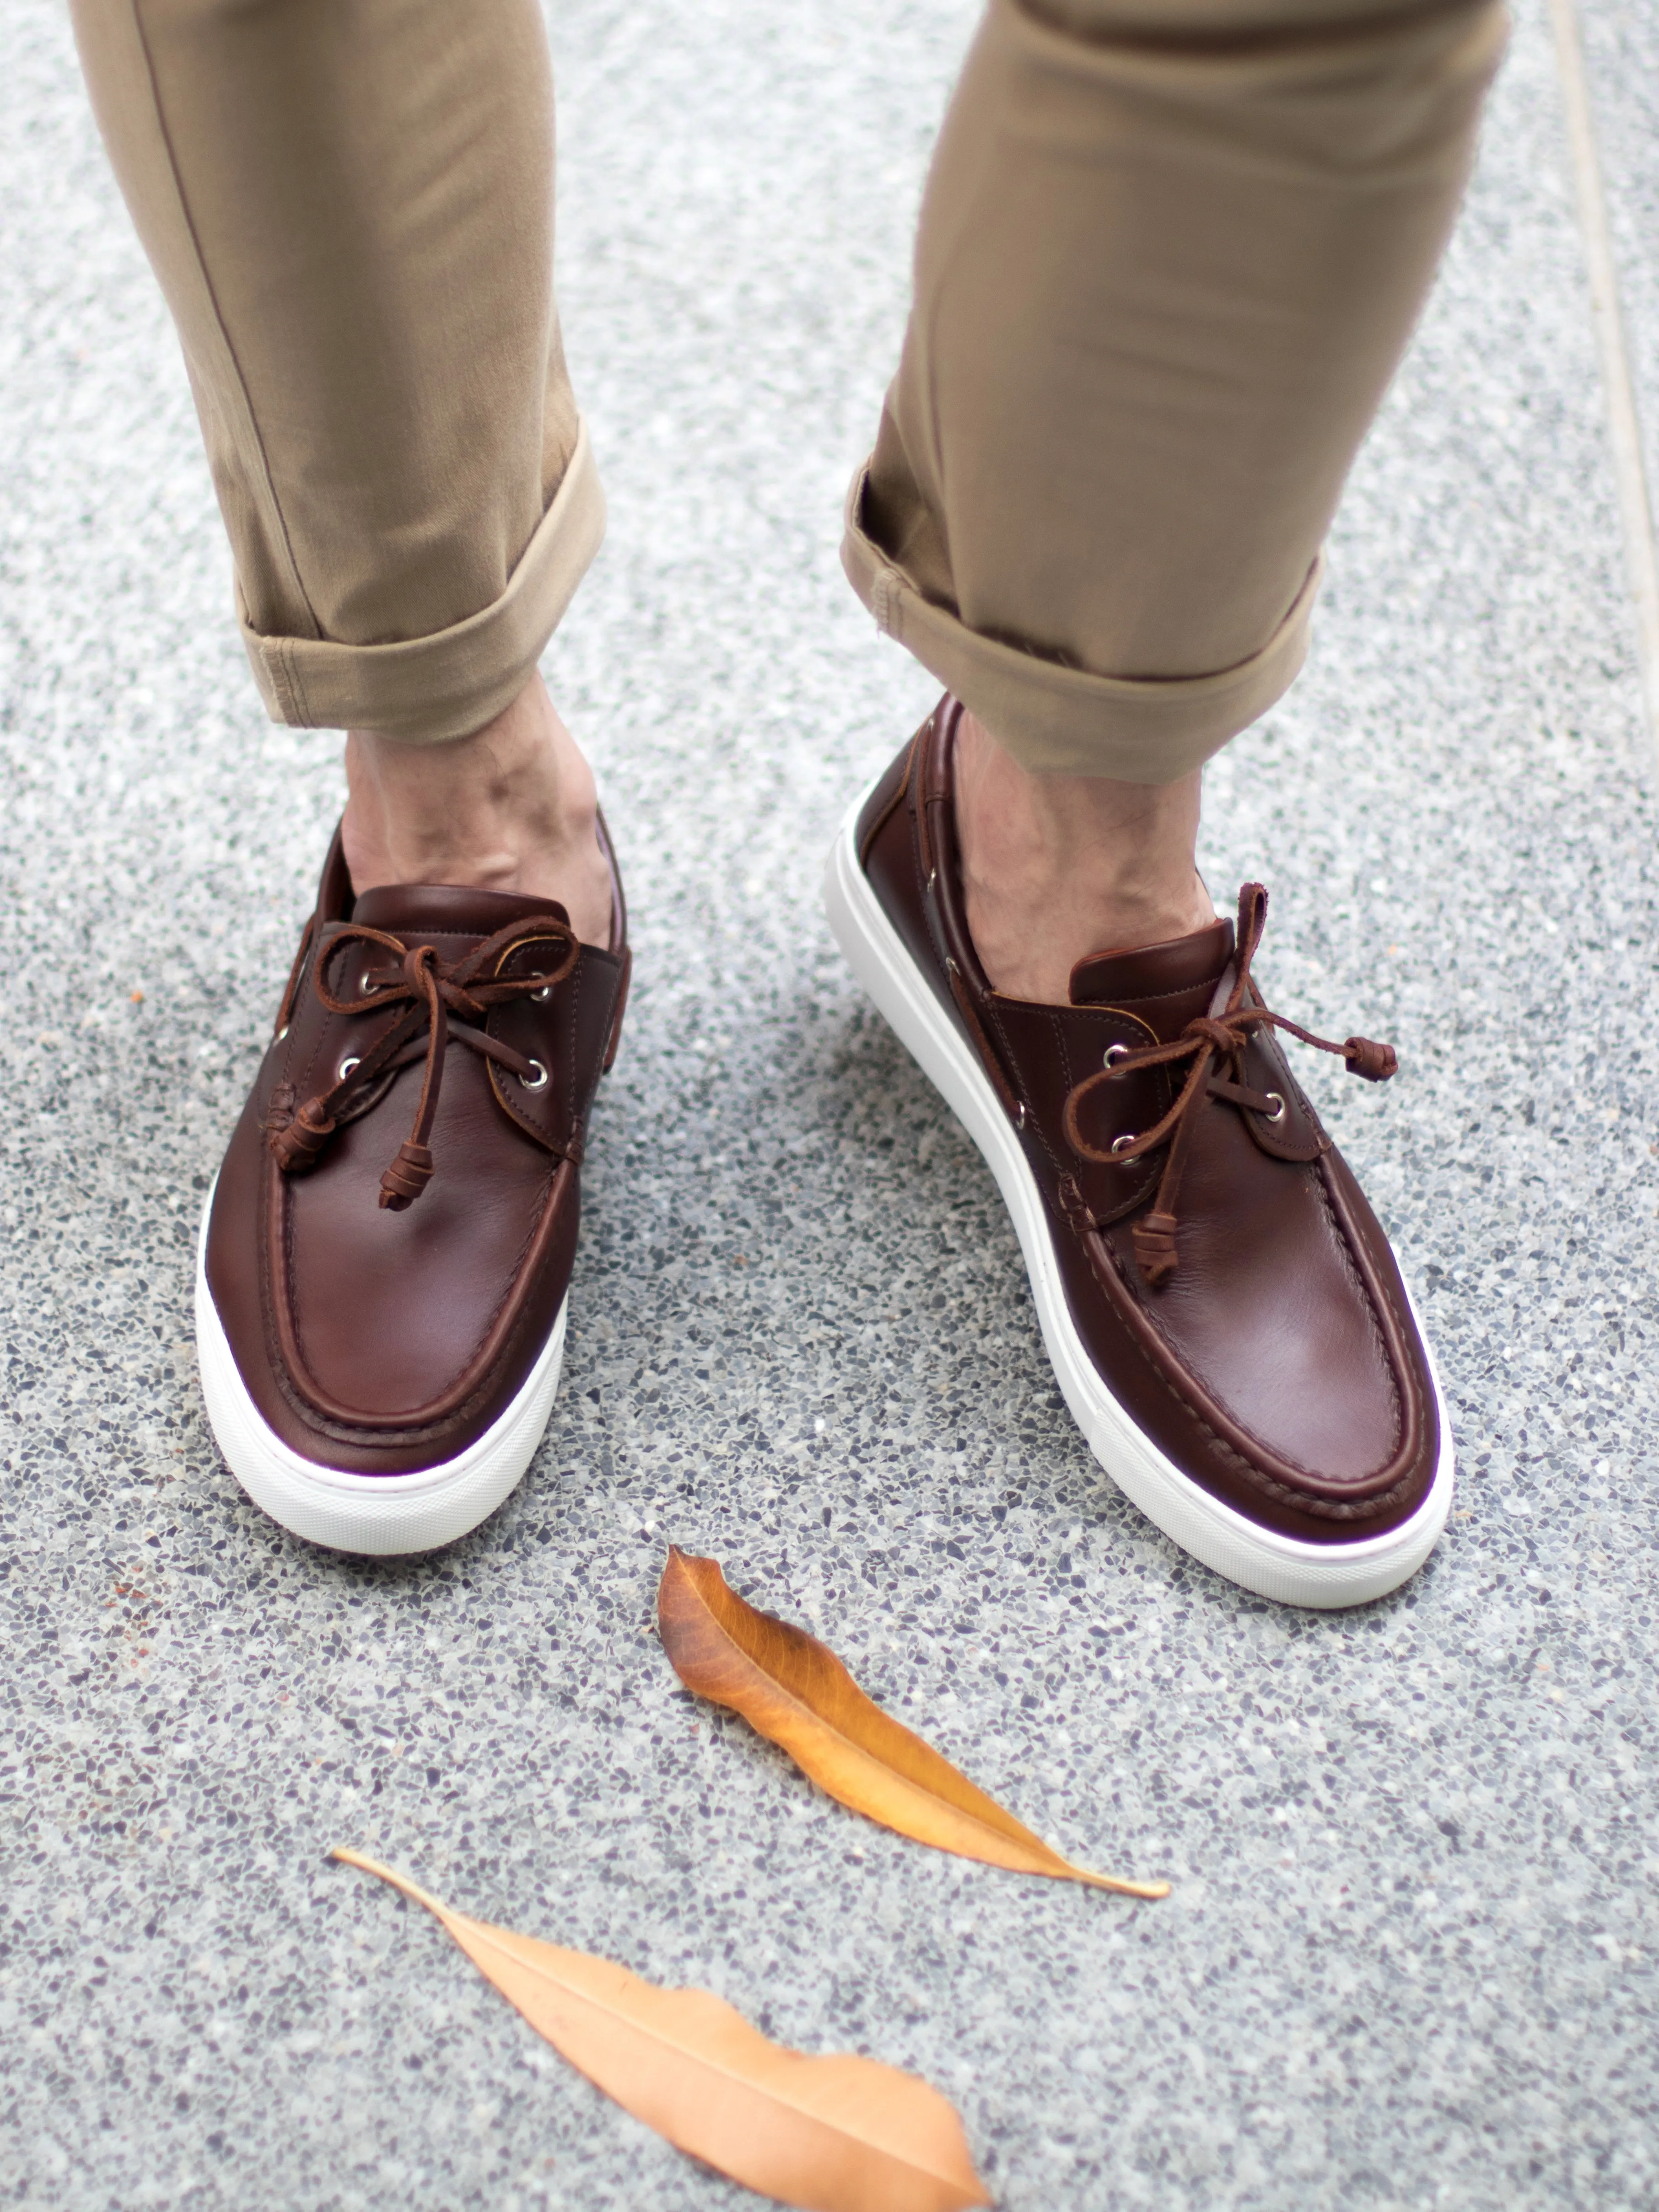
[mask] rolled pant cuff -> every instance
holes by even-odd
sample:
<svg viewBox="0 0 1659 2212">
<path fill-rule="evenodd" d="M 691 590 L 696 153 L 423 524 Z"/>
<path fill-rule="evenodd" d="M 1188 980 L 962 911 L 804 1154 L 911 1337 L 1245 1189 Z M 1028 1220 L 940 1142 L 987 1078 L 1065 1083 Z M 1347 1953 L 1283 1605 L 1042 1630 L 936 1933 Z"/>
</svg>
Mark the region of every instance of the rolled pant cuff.
<svg viewBox="0 0 1659 2212">
<path fill-rule="evenodd" d="M 605 497 L 584 422 L 564 477 L 502 592 L 490 605 L 441 631 L 409 641 L 360 646 L 325 640 L 261 635 L 252 629 L 239 604 L 242 638 L 260 691 L 273 720 L 301 727 L 361 728 L 411 743 L 438 743 L 471 733 L 506 707 L 523 687 L 600 545 L 605 526 Z"/>
<path fill-rule="evenodd" d="M 848 579 L 882 631 L 901 643 L 972 712 L 1023 766 L 1035 773 L 1091 775 L 1148 785 L 1170 783 L 1191 772 L 1275 703 L 1291 684 L 1305 659 L 1312 609 L 1323 568 L 1317 559 L 1280 626 L 1257 653 L 1229 668 L 1196 677 L 1120 678 L 1079 669 L 974 631 L 954 613 L 927 599 L 866 532 L 862 523 L 867 465 L 855 476 L 848 497 L 841 557 Z"/>
</svg>

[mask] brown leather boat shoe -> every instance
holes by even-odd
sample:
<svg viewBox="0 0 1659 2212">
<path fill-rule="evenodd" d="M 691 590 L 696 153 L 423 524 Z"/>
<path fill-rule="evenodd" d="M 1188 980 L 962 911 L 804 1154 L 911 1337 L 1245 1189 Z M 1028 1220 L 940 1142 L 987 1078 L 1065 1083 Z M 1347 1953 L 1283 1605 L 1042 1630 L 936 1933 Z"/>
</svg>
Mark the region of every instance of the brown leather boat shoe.
<svg viewBox="0 0 1659 2212">
<path fill-rule="evenodd" d="M 1398 1586 L 1422 1564 L 1444 1525 L 1453 1489 L 1453 1448 L 1431 1359 L 1384 1232 L 1288 1068 L 1277 1030 L 1341 1055 L 1352 1073 L 1379 1080 L 1395 1072 L 1392 1049 L 1358 1037 L 1330 1046 L 1267 1009 L 1253 973 L 1267 899 L 1259 884 L 1243 887 L 1237 919 L 1149 949 L 1104 951 L 1077 964 L 1068 1006 L 1018 1001 L 988 986 L 965 925 L 952 786 L 958 703 L 948 697 L 848 817 L 830 860 L 824 896 L 832 928 L 860 981 L 973 1137 L 997 1179 L 1019 1236 L 1046 1345 L 1064 1395 L 1097 1458 L 1126 1493 L 1174 1540 L 1221 1574 L 1270 1599 L 1320 1607 L 1362 1603 Z"/>
<path fill-rule="evenodd" d="M 592 1097 L 618 1042 L 629 970 L 623 902 L 614 865 L 611 951 L 580 944 L 556 902 L 434 884 L 379 888 L 355 899 L 337 831 L 264 1062 L 210 1199 L 198 1255 L 197 1325 L 204 1396 L 220 1449 L 245 1490 L 281 1524 L 306 1539 L 355 1553 L 412 1553 L 454 1540 L 494 1510 L 521 1479 L 545 1428 L 557 1386 L 579 1216 L 579 1165 Z"/>
</svg>

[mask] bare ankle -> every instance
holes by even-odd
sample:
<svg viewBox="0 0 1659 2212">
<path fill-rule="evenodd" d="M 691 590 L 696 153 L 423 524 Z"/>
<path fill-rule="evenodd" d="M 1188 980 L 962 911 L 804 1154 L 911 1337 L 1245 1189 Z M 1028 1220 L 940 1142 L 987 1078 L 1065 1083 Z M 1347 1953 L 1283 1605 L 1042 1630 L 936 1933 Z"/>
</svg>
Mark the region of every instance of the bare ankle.
<svg viewBox="0 0 1659 2212">
<path fill-rule="evenodd" d="M 390 884 L 442 883 L 550 898 L 563 904 L 580 938 L 601 946 L 608 943 L 611 921 L 610 874 L 597 836 L 597 799 L 592 772 L 536 673 L 508 708 L 471 737 L 433 745 L 414 745 L 362 730 L 347 733 L 346 763 L 349 793 L 342 827 L 345 857 L 356 892 Z"/>
<path fill-rule="evenodd" d="M 981 964 L 994 987 L 1008 995 L 1055 1004 L 1067 1000 L 1072 968 L 1093 952 L 1155 944 L 1190 933 L 1215 919 L 1194 860 L 1200 807 L 1200 773 L 1166 786 L 1145 786 L 1094 777 L 1036 775 L 1021 768 L 975 717 L 964 712 L 958 725 L 956 776 L 957 818 L 968 922 Z"/>
</svg>

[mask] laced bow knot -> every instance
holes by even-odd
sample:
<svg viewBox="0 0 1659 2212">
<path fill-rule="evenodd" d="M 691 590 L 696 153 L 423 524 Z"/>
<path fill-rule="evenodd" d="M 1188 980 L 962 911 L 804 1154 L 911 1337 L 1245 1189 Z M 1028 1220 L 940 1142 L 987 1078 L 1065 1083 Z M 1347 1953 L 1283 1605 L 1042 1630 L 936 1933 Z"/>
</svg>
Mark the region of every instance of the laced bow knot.
<svg viewBox="0 0 1659 2212">
<path fill-rule="evenodd" d="M 1349 1072 L 1368 1081 L 1386 1081 L 1397 1072 L 1397 1055 L 1390 1044 L 1352 1036 L 1340 1044 L 1319 1036 L 1259 1003 L 1246 1003 L 1254 988 L 1250 969 L 1265 924 L 1267 895 L 1264 886 L 1248 883 L 1240 890 L 1233 983 L 1221 1013 L 1195 1018 L 1172 1040 L 1116 1054 L 1109 1065 L 1075 1084 L 1066 1098 L 1062 1122 L 1067 1141 L 1079 1159 L 1122 1167 L 1169 1143 L 1169 1151 L 1152 1206 L 1130 1230 L 1139 1271 L 1151 1287 L 1160 1287 L 1179 1267 L 1176 1201 L 1199 1121 L 1211 1099 L 1277 1121 L 1284 1113 L 1284 1099 L 1244 1084 L 1243 1056 L 1255 1030 L 1279 1029 L 1317 1048 L 1342 1058 Z M 1079 1115 L 1082 1104 L 1104 1086 L 1143 1069 L 1190 1062 L 1176 1102 L 1152 1127 L 1103 1151 L 1083 1133 Z"/>
<path fill-rule="evenodd" d="M 312 978 L 318 1000 L 329 1012 L 348 1016 L 403 1007 L 361 1054 L 343 1062 L 334 1084 L 268 1129 L 268 1145 L 280 1171 L 293 1176 L 314 1167 L 341 1117 L 384 1078 L 424 1059 L 422 1083 L 413 1127 L 382 1176 L 379 1200 L 381 1208 L 401 1212 L 420 1196 L 435 1171 L 428 1140 L 439 1102 L 447 1046 L 452 1039 L 529 1083 L 538 1065 L 475 1025 L 496 1006 L 546 992 L 569 975 L 580 955 L 580 942 L 568 923 L 550 914 L 507 925 L 450 963 L 430 944 L 409 945 L 394 934 L 356 923 L 337 930 L 319 959 Z M 330 987 L 327 972 L 343 947 L 355 942 L 374 946 L 395 957 L 397 967 L 364 975 L 359 996 L 342 998 Z M 530 944 L 548 941 L 563 948 L 556 965 L 532 974 L 509 976 L 502 972 L 512 955 Z"/>
</svg>

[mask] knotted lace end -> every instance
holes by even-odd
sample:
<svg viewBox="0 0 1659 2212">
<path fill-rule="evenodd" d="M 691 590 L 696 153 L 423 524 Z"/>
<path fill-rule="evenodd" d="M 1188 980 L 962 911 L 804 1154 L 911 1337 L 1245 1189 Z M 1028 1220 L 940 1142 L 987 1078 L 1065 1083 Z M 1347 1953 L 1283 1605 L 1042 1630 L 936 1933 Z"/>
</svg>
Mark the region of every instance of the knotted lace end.
<svg viewBox="0 0 1659 2212">
<path fill-rule="evenodd" d="M 335 1130 L 336 1121 L 324 1112 L 322 1100 L 314 1097 L 306 1103 L 286 1125 L 269 1130 L 268 1145 L 279 1169 L 286 1174 L 302 1174 L 312 1169 Z"/>
<path fill-rule="evenodd" d="M 1345 1041 L 1342 1050 L 1347 1071 L 1371 1082 L 1388 1080 L 1396 1073 L 1398 1066 L 1397 1054 L 1392 1045 L 1358 1036 L 1352 1036 Z"/>
<path fill-rule="evenodd" d="M 380 1208 L 394 1211 L 405 1210 L 422 1192 L 434 1174 L 433 1155 L 428 1146 L 405 1139 L 396 1158 L 382 1175 L 379 1200 Z"/>
<path fill-rule="evenodd" d="M 1176 1273 L 1179 1264 L 1176 1238 L 1177 1218 L 1170 1212 L 1152 1210 L 1132 1225 L 1131 1237 L 1138 1266 L 1142 1275 L 1150 1286 L 1157 1288 Z"/>
</svg>

